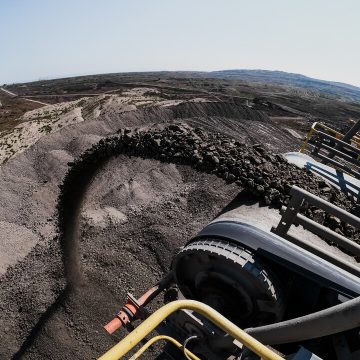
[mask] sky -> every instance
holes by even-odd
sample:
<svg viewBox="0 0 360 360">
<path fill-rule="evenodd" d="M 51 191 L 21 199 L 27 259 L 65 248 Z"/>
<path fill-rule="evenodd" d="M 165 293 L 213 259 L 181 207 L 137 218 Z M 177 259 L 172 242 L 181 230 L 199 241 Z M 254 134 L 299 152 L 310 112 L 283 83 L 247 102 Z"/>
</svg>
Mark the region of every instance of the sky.
<svg viewBox="0 0 360 360">
<path fill-rule="evenodd" d="M 320 79 L 343 82 L 360 86 L 360 1 L 354 0 L 164 0 L 0 0 L 0 84 L 79 75 L 102 73 L 140 71 L 183 70 L 207 71 L 229 69 L 256 69 L 279 70 L 302 74 Z"/>
</svg>

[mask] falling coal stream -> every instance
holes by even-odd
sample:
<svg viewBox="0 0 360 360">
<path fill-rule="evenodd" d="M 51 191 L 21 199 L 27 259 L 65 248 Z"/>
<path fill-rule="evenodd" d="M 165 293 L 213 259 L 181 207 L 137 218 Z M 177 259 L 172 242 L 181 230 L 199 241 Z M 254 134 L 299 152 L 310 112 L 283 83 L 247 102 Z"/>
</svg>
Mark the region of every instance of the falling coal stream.
<svg viewBox="0 0 360 360">
<path fill-rule="evenodd" d="M 87 192 L 93 180 L 102 169 L 110 157 L 93 164 L 81 172 L 81 176 L 71 177 L 71 184 L 67 189 L 62 199 L 61 208 L 59 212 L 59 220 L 62 231 L 61 241 L 63 253 L 63 261 L 68 290 L 71 291 L 84 284 L 85 280 L 81 265 L 81 251 L 80 247 L 81 239 L 81 211 L 86 198 Z"/>
</svg>

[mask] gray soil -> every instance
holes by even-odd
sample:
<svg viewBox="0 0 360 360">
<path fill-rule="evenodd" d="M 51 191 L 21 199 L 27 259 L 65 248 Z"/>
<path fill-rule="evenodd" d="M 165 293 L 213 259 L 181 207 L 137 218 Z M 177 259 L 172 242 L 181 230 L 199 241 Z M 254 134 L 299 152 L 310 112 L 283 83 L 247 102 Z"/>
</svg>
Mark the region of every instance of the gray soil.
<svg viewBox="0 0 360 360">
<path fill-rule="evenodd" d="M 0 261 L 0 326 L 2 330 L 0 341 L 0 359 L 74 359 L 94 358 L 103 353 L 126 333 L 122 330 L 113 336 L 105 334 L 102 327 L 124 303 L 127 290 L 139 295 L 153 284 L 167 271 L 173 253 L 207 223 L 217 216 L 248 183 L 225 182 L 225 172 L 204 173 L 185 165 L 162 162 L 158 160 L 122 155 L 106 160 L 91 178 L 90 185 L 75 190 L 73 207 L 60 210 L 70 218 L 65 236 L 61 231 L 63 218 L 58 219 L 59 185 L 63 183 L 70 163 L 103 137 L 114 134 L 123 127 L 163 128 L 164 124 L 180 120 L 194 127 L 198 126 L 210 133 L 218 133 L 248 144 L 262 143 L 279 152 L 293 150 L 299 140 L 279 127 L 263 113 L 233 104 L 216 104 L 206 103 L 162 109 L 150 109 L 106 117 L 69 126 L 41 140 L 22 154 L 0 167 L 0 190 L 2 206 L 0 210 L 0 232 L 7 238 L 0 241 L 3 245 Z M 79 272 L 81 276 L 73 287 L 65 286 L 70 281 L 69 270 L 66 278 L 63 264 L 64 252 L 69 256 L 80 256 Z M 66 249 L 63 242 L 67 235 L 66 243 L 70 248 Z M 301 170 L 290 169 L 297 174 Z M 259 192 L 256 186 L 252 191 Z"/>
<path fill-rule="evenodd" d="M 96 308 L 103 312 L 95 323 L 76 319 L 71 326 L 60 320 L 62 330 L 54 331 L 61 339 L 63 331 L 68 338 L 60 342 L 48 340 L 46 344 L 38 350 L 34 340 L 47 335 L 42 330 L 48 322 L 49 314 L 56 314 L 59 306 L 65 306 L 68 298 L 65 291 L 66 283 L 64 276 L 61 247 L 58 239 L 57 220 L 57 199 L 59 195 L 59 186 L 62 182 L 68 168 L 68 163 L 105 136 L 110 135 L 127 126 L 137 127 L 155 123 L 164 123 L 184 116 L 189 117 L 192 110 L 174 109 L 160 109 L 136 111 L 119 115 L 115 112 L 105 118 L 72 125 L 41 139 L 32 147 L 0 167 L 0 191 L 1 195 L 0 222 L 3 247 L 1 251 L 0 310 L 0 323 L 3 330 L 0 342 L 0 357 L 5 359 L 27 357 L 39 358 L 39 351 L 42 351 L 44 358 L 52 358 L 56 352 L 60 358 L 74 357 L 80 346 L 76 330 L 80 324 L 87 328 L 93 328 L 101 334 L 103 325 L 123 303 L 127 285 L 120 294 L 110 289 L 93 300 Z M 207 122 L 210 129 L 213 125 L 211 110 L 218 117 L 219 110 L 204 106 L 195 108 L 198 121 Z M 237 120 L 241 125 L 255 119 L 255 123 L 268 117 L 257 112 L 244 113 L 239 106 Z M 133 276 L 153 276 L 153 271 L 139 272 L 134 265 L 125 280 L 132 287 L 139 285 L 131 281 Z M 104 351 L 113 341 L 106 335 L 103 343 L 94 338 L 93 346 L 97 347 L 99 352 Z M 222 118 L 225 124 L 218 128 L 230 134 L 235 134 L 232 123 L 236 120 L 230 118 L 231 127 L 226 125 L 226 118 Z M 227 193 L 227 189 L 220 190 L 218 208 L 232 199 L 233 193 L 225 200 L 221 198 L 221 192 Z M 188 215 L 186 211 L 175 218 L 181 223 L 187 223 Z M 111 306 L 105 303 L 110 290 L 115 297 Z M 159 267 L 156 259 L 142 260 L 153 267 Z M 108 282 L 121 285 L 121 281 L 109 274 Z M 154 188 L 161 186 L 162 178 L 152 180 Z M 122 181 L 115 179 L 113 186 L 115 194 Z M 165 194 L 173 192 L 174 180 L 169 187 L 163 189 Z M 129 214 L 127 226 L 137 228 L 137 223 L 130 221 Z M 89 345 L 87 357 L 94 357 L 94 353 Z M 95 246 L 91 253 L 99 251 L 103 246 Z M 127 255 L 123 255 L 122 262 L 128 264 Z M 208 221 L 216 214 L 216 210 L 211 209 L 212 213 Z M 111 231 L 108 223 L 106 228 L 98 231 Z M 63 341 L 65 351 L 58 351 Z M 184 235 L 180 237 L 184 243 L 188 237 Z M 141 160 L 145 167 L 150 160 Z M 231 108 L 229 115 L 235 117 Z M 194 231 L 199 230 L 204 221 Z M 84 358 L 84 353 L 76 357 Z M 206 214 L 198 213 L 202 218 Z M 174 223 L 167 221 L 167 226 Z M 107 181 L 105 186 L 111 188 Z M 92 296 L 84 296 L 88 300 Z M 90 318 L 96 316 L 89 313 Z M 90 233 L 89 240 L 94 236 Z M 107 237 L 103 234 L 102 241 Z M 134 293 L 139 294 L 140 288 Z M 73 310 L 76 314 L 80 310 Z M 65 313 L 72 312 L 68 309 Z M 179 230 L 173 232 L 179 234 Z"/>
<path fill-rule="evenodd" d="M 106 334 L 102 327 L 124 303 L 128 290 L 138 295 L 160 279 L 169 266 L 173 252 L 198 231 L 226 205 L 238 191 L 236 185 L 224 187 L 224 182 L 216 177 L 197 173 L 185 166 L 166 165 L 154 160 L 129 159 L 125 155 L 110 161 L 91 185 L 89 194 L 83 207 L 89 212 L 106 207 L 116 207 L 127 217 L 119 224 L 113 224 L 111 219 L 107 218 L 105 228 L 101 222 L 94 222 L 90 225 L 83 219 L 81 242 L 83 285 L 74 292 L 60 292 L 56 303 L 37 324 L 37 329 L 27 337 L 27 341 L 18 354 L 30 359 L 41 359 L 94 358 L 98 356 L 124 335 L 126 331 L 121 331 L 112 337 Z"/>
</svg>

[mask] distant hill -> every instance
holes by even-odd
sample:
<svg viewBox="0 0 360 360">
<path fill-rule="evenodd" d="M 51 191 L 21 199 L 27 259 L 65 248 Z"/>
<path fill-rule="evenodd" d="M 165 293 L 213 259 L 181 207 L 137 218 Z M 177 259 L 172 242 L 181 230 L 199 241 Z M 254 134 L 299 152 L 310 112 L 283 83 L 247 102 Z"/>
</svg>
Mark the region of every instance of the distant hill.
<svg viewBox="0 0 360 360">
<path fill-rule="evenodd" d="M 286 86 L 318 91 L 330 95 L 342 98 L 343 100 L 350 101 L 360 102 L 360 88 L 355 86 L 343 83 L 315 79 L 299 74 L 289 73 L 281 71 L 257 70 L 223 70 L 221 71 L 215 71 L 207 73 L 207 76 L 217 78 L 247 81 L 250 83 L 268 83 L 271 85 L 275 85 Z"/>
</svg>

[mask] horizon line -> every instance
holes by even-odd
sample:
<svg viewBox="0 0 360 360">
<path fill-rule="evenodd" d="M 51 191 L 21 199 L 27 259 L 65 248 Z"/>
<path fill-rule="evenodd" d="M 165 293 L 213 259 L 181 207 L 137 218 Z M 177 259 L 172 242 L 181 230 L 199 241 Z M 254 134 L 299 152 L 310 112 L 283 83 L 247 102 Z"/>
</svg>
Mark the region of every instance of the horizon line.
<svg viewBox="0 0 360 360">
<path fill-rule="evenodd" d="M 341 81 L 320 79 L 320 78 L 310 76 L 295 72 L 291 72 L 282 70 L 273 70 L 257 68 L 253 69 L 249 68 L 233 68 L 225 69 L 221 69 L 211 70 L 147 70 L 125 71 L 97 72 L 75 73 L 71 73 L 64 75 L 53 75 L 41 77 L 35 80 L 28 80 L 16 82 L 8 83 L 4 83 L 0 86 L 8 86 L 38 82 L 43 81 L 48 81 L 64 79 L 69 79 L 79 77 L 93 76 L 100 75 L 123 74 L 130 74 L 153 73 L 205 73 L 203 74 L 209 73 L 227 71 L 254 71 L 277 72 L 301 76 L 314 80 L 320 81 L 328 83 L 338 84 L 351 86 L 357 88 L 360 92 L 360 85 L 356 85 L 349 83 Z"/>
</svg>

